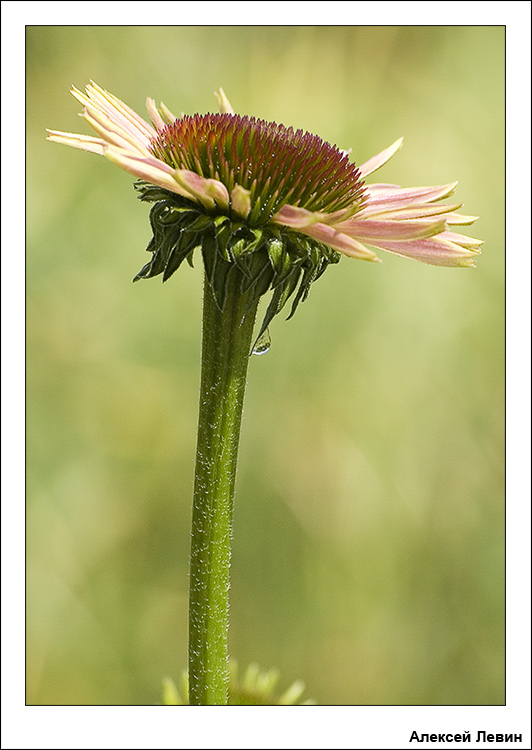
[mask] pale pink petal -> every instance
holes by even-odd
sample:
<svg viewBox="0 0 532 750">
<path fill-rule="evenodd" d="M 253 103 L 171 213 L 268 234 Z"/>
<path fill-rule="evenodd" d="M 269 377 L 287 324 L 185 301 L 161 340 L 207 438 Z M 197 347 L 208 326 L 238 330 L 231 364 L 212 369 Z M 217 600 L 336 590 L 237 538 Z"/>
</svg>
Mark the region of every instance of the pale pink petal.
<svg viewBox="0 0 532 750">
<path fill-rule="evenodd" d="M 419 219 L 439 215 L 447 221 L 447 217 L 452 216 L 459 216 L 453 213 L 456 209 L 460 208 L 463 204 L 455 204 L 453 205 L 426 203 L 424 204 L 396 209 L 389 209 L 379 213 L 371 213 L 372 219 L 380 218 L 389 220 L 400 221 L 415 219 Z"/>
<path fill-rule="evenodd" d="M 89 108 L 94 114 L 95 110 L 98 114 L 96 119 L 101 123 L 107 123 L 109 127 L 118 128 L 123 135 L 128 134 L 128 140 L 141 143 L 145 146 L 149 145 L 150 140 L 147 136 L 143 129 L 136 124 L 132 123 L 130 118 L 126 118 L 120 110 L 96 92 L 92 92 L 91 97 L 85 94 L 72 87 L 71 92 L 75 97 L 84 107 L 84 118 Z M 91 87 L 87 85 L 87 92 L 91 92 Z"/>
<path fill-rule="evenodd" d="M 108 118 L 98 110 L 91 106 L 86 107 L 82 116 L 90 126 L 110 144 L 129 150 L 134 149 L 142 153 L 150 153 L 143 142 L 127 133 L 122 127 Z"/>
<path fill-rule="evenodd" d="M 284 204 L 281 208 L 272 218 L 272 221 L 293 228 L 302 229 L 316 223 L 319 219 L 314 213 L 306 209 L 290 205 L 291 204 Z"/>
<path fill-rule="evenodd" d="M 231 192 L 231 208 L 235 213 L 243 218 L 247 218 L 251 209 L 250 191 L 237 183 Z"/>
<path fill-rule="evenodd" d="M 375 194 L 395 189 L 400 189 L 400 185 L 395 184 L 383 183 L 372 183 L 365 186 L 365 191 L 370 193 L 372 195 L 377 195 Z"/>
<path fill-rule="evenodd" d="M 363 241 L 374 239 L 407 240 L 433 236 L 444 231 L 446 226 L 444 219 L 412 220 L 408 221 L 376 220 L 363 220 L 351 219 L 335 226 L 338 230 Z"/>
<path fill-rule="evenodd" d="M 441 234 L 433 237 L 401 242 L 401 241 L 380 240 L 371 242 L 372 246 L 395 254 L 429 264 L 443 266 L 474 266 L 477 254 L 446 239 Z"/>
<path fill-rule="evenodd" d="M 426 202 L 441 199 L 453 194 L 458 181 L 444 185 L 407 188 L 379 183 L 366 185 L 365 190 L 369 195 L 372 200 L 395 199 L 409 199 L 415 202 Z"/>
<path fill-rule="evenodd" d="M 204 181 L 204 189 L 205 195 L 214 200 L 217 206 L 226 210 L 229 208 L 229 204 L 230 198 L 229 193 L 225 185 L 217 179 L 207 178 Z"/>
<path fill-rule="evenodd" d="M 48 134 L 47 139 L 48 140 L 67 145 L 89 152 L 95 153 L 99 155 L 103 155 L 107 143 L 103 139 L 92 136 L 63 132 L 61 131 L 47 130 Z"/>
<path fill-rule="evenodd" d="M 173 113 L 167 108 L 163 102 L 161 102 L 159 107 L 159 111 L 163 120 L 165 124 L 172 124 L 177 119 Z"/>
<path fill-rule="evenodd" d="M 119 115 L 124 124 L 128 123 L 134 132 L 139 132 L 143 134 L 145 139 L 149 141 L 156 136 L 155 130 L 141 117 L 136 112 L 123 102 L 113 95 L 101 88 L 93 80 L 86 88 L 88 94 L 94 101 L 100 103 L 103 110 L 112 118 L 117 114 Z"/>
<path fill-rule="evenodd" d="M 195 200 L 199 202 L 205 207 L 212 210 L 218 203 L 225 207 L 229 206 L 229 194 L 225 185 L 217 180 L 209 178 L 204 178 L 193 171 L 181 169 L 177 169 L 173 171 L 174 178 L 185 191 L 193 196 Z"/>
<path fill-rule="evenodd" d="M 122 149 L 111 146 L 106 149 L 104 154 L 110 161 L 124 170 L 138 178 L 159 186 L 178 194 L 191 200 L 195 200 L 195 197 L 178 183 L 174 177 L 174 170 L 163 162 L 153 157 L 146 157 L 134 152 L 129 152 Z"/>
<path fill-rule="evenodd" d="M 314 212 L 316 217 L 318 217 L 319 221 L 331 225 L 337 225 L 345 221 L 355 215 L 359 215 L 361 208 L 361 204 L 355 203 L 349 208 L 341 209 L 332 213 Z"/>
<path fill-rule="evenodd" d="M 388 162 L 401 146 L 403 142 L 403 138 L 400 138 L 389 147 L 371 158 L 359 166 L 360 175 L 363 179 L 378 169 Z"/>
<path fill-rule="evenodd" d="M 345 234 L 338 231 L 333 227 L 319 222 L 300 230 L 301 231 L 314 239 L 348 256 L 363 260 L 367 260 L 375 262 L 381 262 L 377 255 L 353 238 Z"/>
<path fill-rule="evenodd" d="M 473 238 L 450 231 L 444 231 L 439 235 L 443 239 L 452 242 L 462 247 L 474 252 L 480 252 L 480 248 L 484 241 Z"/>
<path fill-rule="evenodd" d="M 123 155 L 134 160 L 139 163 L 145 164 L 169 175 L 174 176 L 176 170 L 161 160 L 151 154 L 147 155 L 141 154 L 135 151 L 122 149 L 111 146 L 106 146 L 105 156 L 112 152 L 120 156 Z"/>
<path fill-rule="evenodd" d="M 445 216 L 447 224 L 452 225 L 458 225 L 465 226 L 470 225 L 476 221 L 480 217 L 476 216 L 461 215 L 457 213 L 453 213 Z"/>
<path fill-rule="evenodd" d="M 156 104 L 153 98 L 148 97 L 146 101 L 146 106 L 150 119 L 157 130 L 161 130 L 165 127 L 165 123 L 161 116 L 156 106 Z"/>
<path fill-rule="evenodd" d="M 235 114 L 233 109 L 223 89 L 221 88 L 214 92 L 217 99 L 220 113 Z"/>
<path fill-rule="evenodd" d="M 71 86 L 70 93 L 81 103 L 83 107 L 93 104 L 88 96 L 84 93 L 79 90 L 74 86 Z"/>
<path fill-rule="evenodd" d="M 366 186 L 365 190 L 369 198 L 362 208 L 361 215 L 366 216 L 403 207 L 408 207 L 431 202 L 439 200 L 447 197 L 453 193 L 457 182 L 446 185 L 430 187 L 406 188 L 392 188 L 388 190 L 380 190 L 374 193 L 371 185 Z"/>
</svg>

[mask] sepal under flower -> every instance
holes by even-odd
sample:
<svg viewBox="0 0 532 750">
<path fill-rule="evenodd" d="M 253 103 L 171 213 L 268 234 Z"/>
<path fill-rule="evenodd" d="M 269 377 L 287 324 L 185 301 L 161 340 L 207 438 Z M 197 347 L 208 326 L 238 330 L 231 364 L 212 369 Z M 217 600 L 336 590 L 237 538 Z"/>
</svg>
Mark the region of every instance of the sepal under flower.
<svg viewBox="0 0 532 750">
<path fill-rule="evenodd" d="M 321 276 L 329 264 L 338 262 L 341 256 L 331 247 L 282 226 L 251 227 L 242 219 L 235 219 L 222 215 L 214 215 L 205 207 L 148 183 L 137 183 L 136 187 L 142 201 L 155 202 L 149 214 L 153 235 L 146 249 L 153 254 L 151 258 L 135 277 L 134 281 L 161 275 L 163 282 L 170 278 L 185 260 L 192 266 L 195 250 L 201 252 L 207 280 L 210 284 L 219 308 L 224 306 L 228 275 L 238 270 L 241 274 L 241 291 L 250 294 L 250 300 L 257 299 L 269 291 L 273 293 L 258 335 L 259 339 L 275 315 L 281 311 L 291 297 L 292 301 L 290 316 L 294 314 L 299 303 L 307 298 L 312 283 Z"/>
</svg>

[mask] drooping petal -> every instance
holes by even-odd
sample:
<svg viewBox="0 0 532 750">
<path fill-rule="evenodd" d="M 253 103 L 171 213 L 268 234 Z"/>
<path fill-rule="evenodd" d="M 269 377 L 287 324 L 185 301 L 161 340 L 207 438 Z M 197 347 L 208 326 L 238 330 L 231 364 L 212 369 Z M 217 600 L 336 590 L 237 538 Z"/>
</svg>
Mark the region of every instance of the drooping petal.
<svg viewBox="0 0 532 750">
<path fill-rule="evenodd" d="M 155 134 L 154 129 L 146 130 L 150 127 L 137 114 L 138 121 L 126 112 L 126 105 L 116 99 L 117 105 L 102 95 L 90 85 L 85 88 L 89 96 L 72 87 L 71 92 L 74 96 L 84 107 L 84 112 L 80 114 L 93 126 L 91 121 L 87 114 L 90 110 L 94 119 L 108 131 L 114 130 L 123 136 L 131 143 L 138 144 L 146 150 L 151 138 L 150 131 Z M 110 93 L 108 97 L 115 99 Z M 118 105 L 123 105 L 121 109 Z"/>
<path fill-rule="evenodd" d="M 329 225 L 339 227 L 352 216 L 359 213 L 360 209 L 359 204 L 355 204 L 351 208 L 343 209 L 330 213 L 318 211 L 310 211 L 301 207 L 286 204 L 272 217 L 272 221 L 295 229 L 302 228 L 309 226 L 318 222 Z"/>
<path fill-rule="evenodd" d="M 434 236 L 444 231 L 446 226 L 445 219 L 434 220 L 430 219 L 424 220 L 396 221 L 382 219 L 378 220 L 361 219 L 363 220 L 352 219 L 335 226 L 338 230 L 364 241 L 373 239 L 394 240 L 408 240 Z"/>
<path fill-rule="evenodd" d="M 235 114 L 234 110 L 231 105 L 223 89 L 221 87 L 214 93 L 218 101 L 219 111 L 221 113 Z"/>
<path fill-rule="evenodd" d="M 158 108 L 155 101 L 152 97 L 147 97 L 146 106 L 150 119 L 157 130 L 162 130 L 166 125 L 171 124 L 177 119 L 164 104 L 162 101 Z"/>
<path fill-rule="evenodd" d="M 107 117 L 98 110 L 91 106 L 87 106 L 82 116 L 95 131 L 108 143 L 115 146 L 129 150 L 133 149 L 143 153 L 148 154 L 149 152 L 144 142 L 128 133 L 119 125 Z"/>
<path fill-rule="evenodd" d="M 157 130 L 161 130 L 165 127 L 165 123 L 157 107 L 154 99 L 150 97 L 147 97 L 146 104 L 146 108 L 148 112 L 150 119 L 154 126 Z"/>
<path fill-rule="evenodd" d="M 337 225 L 345 221 L 355 215 L 359 214 L 364 201 L 363 197 L 360 204 L 356 203 L 349 208 L 339 210 L 333 213 L 315 212 L 315 215 L 320 217 L 319 220 L 323 223 L 331 225 Z"/>
<path fill-rule="evenodd" d="M 419 205 L 439 200 L 448 197 L 454 192 L 457 182 L 445 185 L 429 187 L 405 188 L 390 188 L 389 190 L 381 189 L 374 191 L 371 185 L 366 186 L 366 191 L 369 197 L 362 209 L 360 215 L 366 216 L 394 209 Z"/>
<path fill-rule="evenodd" d="M 371 183 L 365 186 L 366 191 L 373 196 L 380 193 L 394 189 L 400 189 L 401 185 L 386 183 Z"/>
<path fill-rule="evenodd" d="M 465 226 L 470 225 L 476 221 L 480 217 L 476 216 L 463 215 L 456 213 L 446 214 L 445 216 L 447 224 L 452 225 L 458 225 Z"/>
<path fill-rule="evenodd" d="M 288 204 L 284 204 L 280 209 L 272 218 L 273 222 L 292 228 L 303 229 L 319 221 L 319 217 L 313 212 L 306 209 Z"/>
<path fill-rule="evenodd" d="M 132 109 L 118 98 L 101 88 L 93 80 L 86 88 L 88 95 L 93 102 L 99 104 L 102 111 L 107 113 L 111 119 L 115 119 L 119 118 L 124 127 L 128 125 L 132 128 L 132 132 L 142 133 L 146 139 L 151 140 L 156 134 L 153 128 L 141 117 Z"/>
<path fill-rule="evenodd" d="M 243 218 L 247 218 L 251 209 L 250 191 L 238 184 L 232 189 L 230 196 L 231 198 L 231 205 L 232 209 L 235 213 Z"/>
<path fill-rule="evenodd" d="M 363 260 L 367 260 L 375 262 L 382 262 L 378 256 L 355 239 L 339 231 L 331 226 L 318 222 L 299 230 L 311 237 L 346 255 Z"/>
<path fill-rule="evenodd" d="M 204 184 L 204 188 L 205 194 L 216 202 L 217 206 L 226 210 L 229 208 L 229 202 L 230 198 L 229 193 L 225 185 L 218 180 L 210 178 L 206 178 Z"/>
<path fill-rule="evenodd" d="M 177 169 L 172 171 L 175 179 L 186 192 L 191 195 L 206 208 L 211 209 L 215 208 L 216 204 L 220 204 L 224 207 L 228 207 L 229 203 L 229 194 L 226 187 L 220 181 L 209 178 L 207 179 L 192 171 L 183 169 Z"/>
<path fill-rule="evenodd" d="M 450 231 L 443 231 L 440 236 L 444 240 L 452 242 L 460 246 L 473 252 L 480 252 L 480 248 L 484 241 L 473 238 L 457 233 Z"/>
<path fill-rule="evenodd" d="M 361 165 L 359 167 L 361 177 L 364 178 L 371 174 L 388 162 L 401 146 L 403 142 L 403 138 L 400 138 L 391 145 L 391 146 L 372 157 Z"/>
<path fill-rule="evenodd" d="M 161 100 L 159 110 L 161 116 L 165 124 L 171 124 L 177 119 L 175 115 L 167 108 L 165 104 Z"/>
<path fill-rule="evenodd" d="M 433 237 L 406 241 L 372 240 L 371 245 L 376 248 L 432 265 L 457 267 L 474 266 L 478 254 L 478 250 L 474 252 L 460 245 L 445 238 L 445 232 Z"/>
<path fill-rule="evenodd" d="M 48 140 L 70 146 L 103 156 L 107 143 L 103 139 L 91 136 L 51 130 L 47 129 L 48 134 L 47 139 Z"/>
<path fill-rule="evenodd" d="M 372 219 L 384 219 L 397 221 L 401 221 L 413 219 L 419 219 L 434 216 L 439 216 L 446 218 L 459 215 L 452 213 L 464 204 L 456 204 L 452 205 L 425 203 L 419 205 L 396 209 L 388 209 L 378 213 L 371 213 Z M 465 218 L 476 218 L 474 217 L 462 217 Z"/>
<path fill-rule="evenodd" d="M 110 146 L 105 149 L 104 155 L 113 163 L 129 173 L 141 179 L 164 188 L 191 200 L 196 200 L 194 196 L 177 182 L 174 176 L 175 170 L 154 157 L 147 157 L 135 152 L 131 152 L 112 146 Z"/>
</svg>

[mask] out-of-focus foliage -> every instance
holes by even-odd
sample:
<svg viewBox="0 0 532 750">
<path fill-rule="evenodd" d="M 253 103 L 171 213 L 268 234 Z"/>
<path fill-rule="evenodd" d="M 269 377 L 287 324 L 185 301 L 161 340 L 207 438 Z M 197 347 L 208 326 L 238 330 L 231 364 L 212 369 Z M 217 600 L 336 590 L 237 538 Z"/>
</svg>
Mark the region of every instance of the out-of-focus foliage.
<svg viewBox="0 0 532 750">
<path fill-rule="evenodd" d="M 279 670 L 275 667 L 263 672 L 255 662 L 248 665 L 240 676 L 238 664 L 235 660 L 230 659 L 228 664 L 229 670 L 228 695 L 227 705 L 315 705 L 314 700 L 304 697 L 305 685 L 300 679 L 294 682 L 280 694 L 278 687 L 280 676 Z M 161 705 L 189 705 L 189 686 L 187 669 L 181 673 L 178 687 L 172 678 L 166 677 L 163 681 L 161 695 Z"/>
<path fill-rule="evenodd" d="M 64 27 L 27 28 L 27 432 L 27 701 L 31 704 L 157 704 L 163 675 L 177 676 L 186 664 L 188 559 L 201 326 L 201 269 L 185 267 L 164 286 L 156 279 L 132 284 L 150 237 L 147 207 L 138 201 L 129 177 L 102 158 L 45 142 L 45 128 L 87 132 L 68 89 L 93 79 L 143 114 L 146 95 L 163 100 L 174 113 L 215 111 L 214 90 L 223 85 L 236 111 L 307 129 L 346 149 L 360 162 L 404 135 L 405 146 L 376 179 L 413 186 L 461 181 L 456 192 L 465 213 L 481 215 L 471 234 L 486 240 L 477 270 L 433 268 L 384 254 L 381 266 L 347 259 L 328 270 L 290 322 L 274 320 L 270 353 L 251 362 L 237 483 L 231 601 L 230 652 L 239 662 L 278 666 L 287 680 L 303 678 L 309 695 L 324 704 L 500 704 L 504 702 L 503 398 L 504 380 L 504 28 L 495 27 Z"/>
</svg>

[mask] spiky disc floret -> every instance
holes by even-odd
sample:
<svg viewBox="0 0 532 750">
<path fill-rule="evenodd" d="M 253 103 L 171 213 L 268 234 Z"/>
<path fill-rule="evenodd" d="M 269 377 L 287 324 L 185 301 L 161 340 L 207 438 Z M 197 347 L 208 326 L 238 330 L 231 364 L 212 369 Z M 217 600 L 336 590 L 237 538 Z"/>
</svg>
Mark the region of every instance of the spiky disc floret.
<svg viewBox="0 0 532 750">
<path fill-rule="evenodd" d="M 251 210 L 247 220 L 251 226 L 263 226 L 286 203 L 313 211 L 333 212 L 363 204 L 364 186 L 358 167 L 349 162 L 347 154 L 316 136 L 306 132 L 252 117 L 223 113 L 185 116 L 159 130 L 150 147 L 154 156 L 176 169 L 190 170 L 206 178 L 213 178 L 223 183 L 230 193 L 237 184 L 250 191 Z"/>
</svg>

